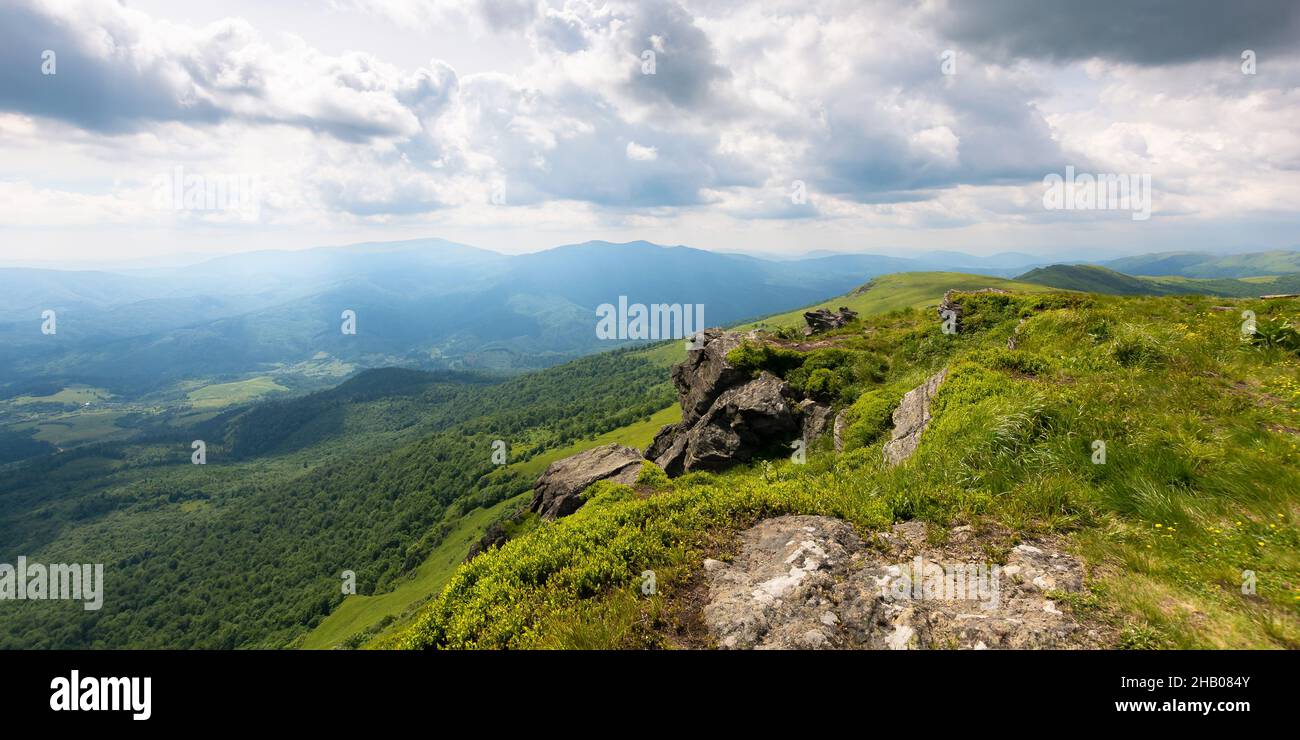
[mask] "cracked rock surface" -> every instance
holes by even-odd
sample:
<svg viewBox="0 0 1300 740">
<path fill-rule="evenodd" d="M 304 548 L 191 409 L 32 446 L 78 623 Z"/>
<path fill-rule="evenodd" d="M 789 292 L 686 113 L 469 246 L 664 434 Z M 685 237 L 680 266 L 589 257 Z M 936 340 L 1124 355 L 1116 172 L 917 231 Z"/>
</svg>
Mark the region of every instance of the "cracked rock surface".
<svg viewBox="0 0 1300 740">
<path fill-rule="evenodd" d="M 891 466 L 899 464 L 909 458 L 919 446 L 922 434 L 928 425 L 931 418 L 931 403 L 946 375 L 945 369 L 930 377 L 921 385 L 905 394 L 899 405 L 892 413 L 894 427 L 891 440 L 883 446 L 883 456 L 886 463 Z"/>
<path fill-rule="evenodd" d="M 1051 597 L 1057 592 L 1078 592 L 1083 586 L 1084 568 L 1076 558 L 1044 542 L 1025 542 L 1013 548 L 1002 563 L 983 563 L 969 526 L 952 530 L 943 549 L 926 545 L 926 526 L 918 521 L 901 524 L 867 544 L 845 521 L 829 517 L 794 515 L 765 519 L 740 535 L 740 550 L 730 563 L 711 559 L 704 564 L 709 596 L 702 612 L 705 625 L 719 648 L 730 649 L 835 649 L 1000 648 L 1023 649 L 1099 647 L 1103 636 L 1077 620 Z"/>
</svg>

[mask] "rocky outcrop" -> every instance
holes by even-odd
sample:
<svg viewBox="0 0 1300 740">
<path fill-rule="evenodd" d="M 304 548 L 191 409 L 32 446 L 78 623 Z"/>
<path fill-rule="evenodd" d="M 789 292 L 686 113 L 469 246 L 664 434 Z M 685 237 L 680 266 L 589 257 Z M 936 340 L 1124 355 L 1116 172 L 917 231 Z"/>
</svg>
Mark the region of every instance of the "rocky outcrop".
<svg viewBox="0 0 1300 740">
<path fill-rule="evenodd" d="M 844 435 L 848 425 L 848 417 L 847 410 L 842 410 L 836 414 L 833 423 L 832 432 L 834 449 L 837 453 L 843 451 Z"/>
<path fill-rule="evenodd" d="M 682 424 L 692 424 L 708 411 L 715 400 L 723 391 L 749 379 L 748 374 L 734 367 L 727 359 L 727 354 L 741 345 L 742 335 L 711 328 L 699 334 L 695 349 L 688 351 L 686 360 L 673 366 L 670 372 L 671 379 L 679 393 L 679 400 L 682 410 Z"/>
<path fill-rule="evenodd" d="M 920 437 L 931 419 L 930 408 L 931 402 L 946 374 L 946 369 L 932 376 L 921 385 L 905 394 L 892 415 L 894 427 L 891 440 L 884 445 L 883 452 L 884 461 L 891 466 L 899 464 L 909 458 L 920 444 Z"/>
<path fill-rule="evenodd" d="M 494 522 L 488 527 L 478 541 L 470 546 L 465 562 L 469 561 L 480 554 L 492 548 L 504 545 L 510 538 L 508 529 L 510 525 L 520 523 L 530 511 L 522 506 L 510 515 Z"/>
<path fill-rule="evenodd" d="M 819 403 L 811 399 L 805 399 L 797 405 L 801 420 L 802 439 L 809 445 L 815 440 L 831 430 L 833 409 L 827 405 Z"/>
<path fill-rule="evenodd" d="M 785 382 L 765 371 L 756 379 L 723 391 L 696 421 L 666 427 L 647 450 L 647 456 L 672 476 L 695 470 L 716 470 L 738 462 L 748 462 L 759 451 L 794 436 L 800 429 L 799 419 L 789 398 L 790 392 Z"/>
<path fill-rule="evenodd" d="M 851 321 L 857 318 L 857 313 L 846 307 L 840 307 L 838 311 L 834 312 L 824 308 L 806 312 L 803 316 L 807 325 L 804 330 L 804 335 L 808 336 L 844 326 Z"/>
<path fill-rule="evenodd" d="M 740 345 L 741 335 L 715 330 L 706 330 L 696 349 L 689 350 L 687 360 L 673 367 L 672 378 L 677 388 L 682 409 L 682 422 L 661 428 L 645 455 L 672 476 L 695 470 L 716 470 L 731 464 L 750 460 L 761 450 L 784 443 L 800 432 L 802 421 L 790 388 L 779 378 L 765 371 L 755 378 L 731 365 L 726 354 Z"/>
<path fill-rule="evenodd" d="M 551 463 L 535 485 L 530 511 L 536 512 L 546 519 L 552 519 L 570 514 L 582 506 L 581 492 L 599 480 L 608 480 L 631 485 L 639 475 L 643 458 L 640 452 L 632 448 L 616 444 L 606 444 Z"/>
<path fill-rule="evenodd" d="M 1105 641 L 1099 630 L 1082 624 L 1052 599 L 1049 592 L 1075 592 L 1082 589 L 1084 570 L 1080 561 L 1046 542 L 1025 542 L 1013 548 L 1004 563 L 984 563 L 983 546 L 966 526 L 951 531 L 944 549 L 928 547 L 924 523 L 899 524 L 870 547 L 842 520 L 817 516 L 783 516 L 762 521 L 740 535 L 740 549 L 732 562 L 704 561 L 708 595 L 702 614 L 708 633 L 720 648 L 731 649 L 819 649 L 1012 648 L 1027 649 L 1098 647 Z"/>
<path fill-rule="evenodd" d="M 1018 349 L 1021 329 L 1027 320 L 1023 318 L 1019 320 L 1019 321 L 1012 334 L 1008 339 L 1007 346 L 1008 350 L 1014 350 Z"/>
</svg>

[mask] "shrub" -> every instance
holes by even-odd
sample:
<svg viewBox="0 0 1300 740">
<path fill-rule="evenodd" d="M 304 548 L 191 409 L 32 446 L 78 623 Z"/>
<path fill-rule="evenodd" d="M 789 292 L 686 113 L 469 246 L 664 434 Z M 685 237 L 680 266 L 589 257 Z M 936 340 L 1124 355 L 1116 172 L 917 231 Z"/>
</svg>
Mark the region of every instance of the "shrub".
<svg viewBox="0 0 1300 740">
<path fill-rule="evenodd" d="M 662 490 L 670 486 L 670 480 L 664 470 L 652 462 L 647 460 L 642 462 L 642 467 L 635 484 L 641 486 L 645 486 L 657 490 Z"/>
<path fill-rule="evenodd" d="M 1040 355 L 1026 350 L 1018 350 L 1014 351 L 1001 348 L 980 350 L 967 355 L 968 360 L 985 366 L 994 369 L 1036 376 L 1050 372 L 1051 367 L 1049 362 Z"/>
<path fill-rule="evenodd" d="M 738 369 L 756 376 L 764 370 L 784 378 L 789 371 L 802 365 L 804 361 L 804 355 L 796 351 L 772 346 L 767 344 L 745 341 L 727 354 L 727 361 Z"/>
<path fill-rule="evenodd" d="M 1300 352 L 1300 332 L 1287 320 L 1283 318 L 1273 318 L 1257 321 L 1254 333 L 1250 334 L 1248 340 L 1255 347 L 1267 349 L 1277 349 L 1293 352 Z"/>
<path fill-rule="evenodd" d="M 874 389 L 863 393 L 846 412 L 846 427 L 843 438 L 843 444 L 846 451 L 870 445 L 880 438 L 892 425 L 892 412 L 898 405 L 905 390 L 896 386 Z"/>
<path fill-rule="evenodd" d="M 1165 353 L 1163 349 L 1155 339 L 1141 332 L 1130 329 L 1124 332 L 1116 341 L 1113 351 L 1114 358 L 1121 366 L 1125 368 L 1158 366 L 1165 361 Z"/>
</svg>

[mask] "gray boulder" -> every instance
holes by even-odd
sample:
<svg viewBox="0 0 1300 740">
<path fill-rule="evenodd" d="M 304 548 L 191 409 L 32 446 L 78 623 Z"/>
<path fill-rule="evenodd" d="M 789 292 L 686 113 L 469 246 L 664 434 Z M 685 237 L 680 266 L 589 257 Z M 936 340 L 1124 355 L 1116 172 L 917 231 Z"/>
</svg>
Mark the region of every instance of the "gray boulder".
<svg viewBox="0 0 1300 740">
<path fill-rule="evenodd" d="M 583 505 L 580 494 L 597 481 L 608 480 L 631 485 L 639 475 L 643 458 L 640 452 L 632 448 L 617 444 L 606 444 L 551 463 L 535 485 L 530 511 L 536 512 L 546 519 L 553 519 L 571 514 Z"/>
<path fill-rule="evenodd" d="M 789 439 L 799 433 L 800 419 L 790 398 L 790 390 L 784 381 L 765 371 L 757 378 L 724 390 L 716 396 L 706 410 L 693 421 L 666 426 L 647 450 L 647 456 L 672 476 L 695 470 L 716 470 L 738 462 L 748 461 L 759 451 Z"/>
<path fill-rule="evenodd" d="M 644 454 L 673 477 L 694 470 L 716 470 L 737 462 L 749 461 L 761 449 L 781 444 L 799 434 L 802 418 L 784 381 L 765 371 L 757 379 L 733 366 L 725 356 L 740 345 L 744 337 L 737 333 L 711 329 L 700 333 L 695 349 L 690 350 L 685 361 L 674 366 L 671 373 L 682 409 L 682 421 L 662 428 Z"/>
<path fill-rule="evenodd" d="M 844 326 L 857 317 L 857 313 L 846 307 L 840 307 L 837 313 L 824 308 L 806 312 L 803 315 L 807 325 L 803 335 L 808 336 Z"/>
<path fill-rule="evenodd" d="M 688 351 L 686 360 L 673 366 L 671 370 L 671 378 L 678 392 L 682 413 L 682 423 L 689 425 L 696 421 L 708 410 L 723 391 L 748 379 L 748 375 L 732 366 L 726 359 L 728 353 L 740 346 L 742 338 L 739 334 L 718 329 L 708 329 L 697 335 L 696 348 Z"/>
<path fill-rule="evenodd" d="M 929 547 L 923 522 L 900 523 L 868 546 L 844 520 L 818 516 L 783 516 L 764 520 L 740 535 L 740 549 L 732 561 L 706 560 L 703 570 L 709 593 L 702 611 L 703 622 L 716 645 L 725 649 L 842 649 L 991 648 L 1028 649 L 1102 647 L 1110 639 L 1104 627 L 1085 624 L 1052 598 L 1055 592 L 1079 592 L 1084 586 L 1083 562 L 1047 541 L 1024 542 L 1013 548 L 1003 562 L 987 562 L 987 551 L 969 526 L 952 529 L 943 548 Z"/>
<path fill-rule="evenodd" d="M 818 403 L 811 399 L 805 399 L 798 404 L 801 417 L 802 437 L 806 444 L 810 445 L 819 437 L 831 430 L 832 424 L 832 408 L 827 405 Z"/>
<path fill-rule="evenodd" d="M 884 445 L 883 456 L 887 465 L 894 466 L 908 459 L 915 451 L 920 443 L 920 437 L 931 419 L 930 404 L 946 374 L 945 370 L 930 377 L 926 382 L 904 395 L 898 408 L 894 410 L 892 416 L 894 427 L 891 440 Z"/>
<path fill-rule="evenodd" d="M 843 452 L 844 434 L 847 429 L 847 410 L 842 410 L 836 414 L 832 425 L 833 447 L 836 452 Z"/>
</svg>

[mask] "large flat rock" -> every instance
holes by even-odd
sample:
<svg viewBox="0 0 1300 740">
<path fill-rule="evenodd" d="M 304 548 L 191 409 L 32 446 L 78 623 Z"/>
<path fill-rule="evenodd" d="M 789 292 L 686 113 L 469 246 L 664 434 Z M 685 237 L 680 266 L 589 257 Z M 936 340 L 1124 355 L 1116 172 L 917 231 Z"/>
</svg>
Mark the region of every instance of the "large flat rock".
<svg viewBox="0 0 1300 740">
<path fill-rule="evenodd" d="M 1043 541 L 1025 542 L 1013 547 L 1003 562 L 988 563 L 969 526 L 953 529 L 944 548 L 927 546 L 926 525 L 916 522 L 900 524 L 868 545 L 843 520 L 818 516 L 782 516 L 761 521 L 740 535 L 740 550 L 731 562 L 704 561 L 709 596 L 702 612 L 705 625 L 718 646 L 725 649 L 845 649 L 990 648 L 1023 649 L 1099 647 L 1104 640 L 1098 630 L 1077 621 L 1068 610 L 1051 599 L 1054 592 L 1076 592 L 1083 587 L 1084 569 L 1080 560 Z"/>
<path fill-rule="evenodd" d="M 535 485 L 530 510 L 539 513 L 543 518 L 552 519 L 574 513 L 582 504 L 581 493 L 597 481 L 608 480 L 631 485 L 639 475 L 643 458 L 639 451 L 619 444 L 606 444 L 551 463 Z"/>
</svg>

